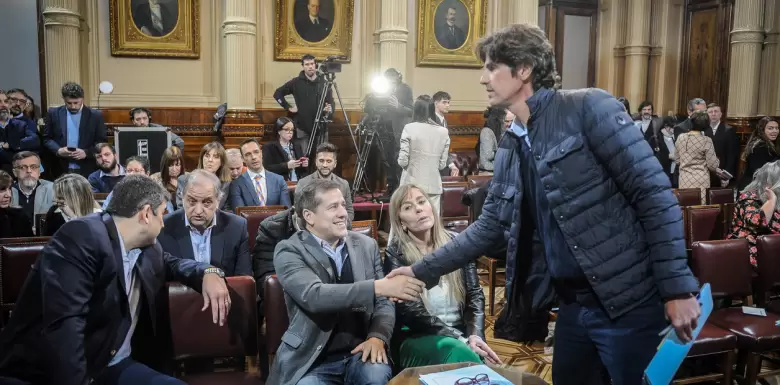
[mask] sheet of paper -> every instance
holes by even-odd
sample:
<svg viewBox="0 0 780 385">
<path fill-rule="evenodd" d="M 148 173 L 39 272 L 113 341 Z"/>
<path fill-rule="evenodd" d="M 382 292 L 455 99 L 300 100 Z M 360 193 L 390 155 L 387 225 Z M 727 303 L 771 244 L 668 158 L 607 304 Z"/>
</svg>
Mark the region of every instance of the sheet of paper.
<svg viewBox="0 0 780 385">
<path fill-rule="evenodd" d="M 424 385 L 450 385 L 457 384 L 459 380 L 463 379 L 465 383 L 470 383 L 465 380 L 470 380 L 475 384 L 481 384 L 484 382 L 473 382 L 482 380 L 491 385 L 512 385 L 512 383 L 485 365 L 476 365 L 452 370 L 429 374 L 421 375 L 420 379 Z"/>
<path fill-rule="evenodd" d="M 765 309 L 761 308 L 757 308 L 753 307 L 743 306 L 742 309 L 744 314 L 758 316 L 763 316 L 765 317 L 767 315 Z"/>
<path fill-rule="evenodd" d="M 712 312 L 713 308 L 713 303 L 711 289 L 709 284 L 705 284 L 701 289 L 698 298 L 701 308 L 701 312 L 696 329 L 693 332 L 693 340 L 687 343 L 683 343 L 677 336 L 676 332 L 672 330 L 665 336 L 659 346 L 656 354 L 645 371 L 643 382 L 647 385 L 667 385 L 671 383 L 677 371 L 684 360 L 698 335 Z"/>
</svg>

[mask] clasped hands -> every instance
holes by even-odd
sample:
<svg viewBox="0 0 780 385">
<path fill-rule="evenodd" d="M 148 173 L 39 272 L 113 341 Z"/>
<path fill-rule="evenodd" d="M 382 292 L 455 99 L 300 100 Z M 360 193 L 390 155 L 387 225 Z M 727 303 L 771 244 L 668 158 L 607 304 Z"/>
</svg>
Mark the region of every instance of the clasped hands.
<svg viewBox="0 0 780 385">
<path fill-rule="evenodd" d="M 84 150 L 79 148 L 73 151 L 69 151 L 67 147 L 61 147 L 57 152 L 57 156 L 64 158 L 69 158 L 78 160 L 82 160 L 86 158 L 86 154 Z"/>
</svg>

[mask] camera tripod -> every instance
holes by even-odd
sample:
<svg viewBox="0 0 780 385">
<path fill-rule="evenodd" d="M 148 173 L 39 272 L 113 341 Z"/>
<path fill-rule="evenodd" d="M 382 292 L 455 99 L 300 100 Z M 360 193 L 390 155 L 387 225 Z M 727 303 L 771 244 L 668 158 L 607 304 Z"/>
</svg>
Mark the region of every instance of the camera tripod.
<svg viewBox="0 0 780 385">
<path fill-rule="evenodd" d="M 358 150 L 358 161 L 356 165 L 355 174 L 352 187 L 353 200 L 362 183 L 364 189 L 372 196 L 372 201 L 376 201 L 375 192 L 370 186 L 366 177 L 366 169 L 369 155 L 375 139 L 377 135 L 377 127 L 379 123 L 380 117 L 376 116 L 368 115 L 361 122 L 356 129 L 359 133 L 360 137 L 360 144 Z M 384 146 L 381 138 L 377 143 L 382 154 L 384 154 Z"/>
</svg>

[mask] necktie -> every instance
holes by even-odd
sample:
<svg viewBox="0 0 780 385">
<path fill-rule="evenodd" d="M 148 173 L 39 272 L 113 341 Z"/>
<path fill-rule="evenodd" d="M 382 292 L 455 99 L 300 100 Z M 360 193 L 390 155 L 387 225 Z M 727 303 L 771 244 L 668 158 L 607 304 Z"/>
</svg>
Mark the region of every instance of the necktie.
<svg viewBox="0 0 780 385">
<path fill-rule="evenodd" d="M 319 22 L 317 18 L 314 19 L 314 24 L 317 25 L 319 25 Z"/>
<path fill-rule="evenodd" d="M 262 175 L 256 175 L 254 179 L 259 201 L 260 202 L 259 206 L 264 206 L 266 205 L 266 201 L 263 190 L 261 181 L 262 179 Z"/>
</svg>

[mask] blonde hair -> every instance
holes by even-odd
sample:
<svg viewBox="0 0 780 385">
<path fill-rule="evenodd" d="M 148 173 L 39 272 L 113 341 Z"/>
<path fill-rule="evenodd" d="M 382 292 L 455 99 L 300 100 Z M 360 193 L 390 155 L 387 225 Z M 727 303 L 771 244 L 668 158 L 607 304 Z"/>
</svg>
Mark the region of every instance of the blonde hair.
<svg viewBox="0 0 780 385">
<path fill-rule="evenodd" d="M 218 142 L 214 141 L 203 146 L 198 159 L 198 169 L 203 169 L 203 157 L 207 154 L 212 150 L 215 150 L 217 154 L 220 158 L 220 166 L 216 172 L 215 175 L 219 178 L 222 183 L 230 182 L 232 179 L 230 175 L 230 170 L 227 166 L 227 156 L 225 148 Z"/>
<path fill-rule="evenodd" d="M 95 201 L 91 187 L 87 179 L 78 174 L 67 174 L 56 179 L 53 185 L 53 191 L 55 199 L 63 201 L 73 212 L 78 217 L 82 217 L 93 213 L 98 204 Z"/>
<path fill-rule="evenodd" d="M 411 234 L 403 229 L 400 217 L 401 206 L 408 195 L 415 189 L 421 193 L 429 204 L 432 204 L 427 193 L 421 188 L 414 184 L 406 184 L 399 187 L 391 196 L 389 208 L 391 229 L 390 236 L 391 242 L 396 242 L 407 263 L 411 265 L 423 259 L 424 255 L 415 244 Z M 441 277 L 449 286 L 449 297 L 455 299 L 461 307 L 465 298 L 465 285 L 462 268 Z M 433 250 L 445 245 L 451 238 L 450 234 L 445 230 L 437 210 L 432 210 L 433 220 L 433 226 L 430 231 Z M 425 307 L 430 311 L 430 305 L 427 299 L 427 289 L 422 297 Z"/>
</svg>

